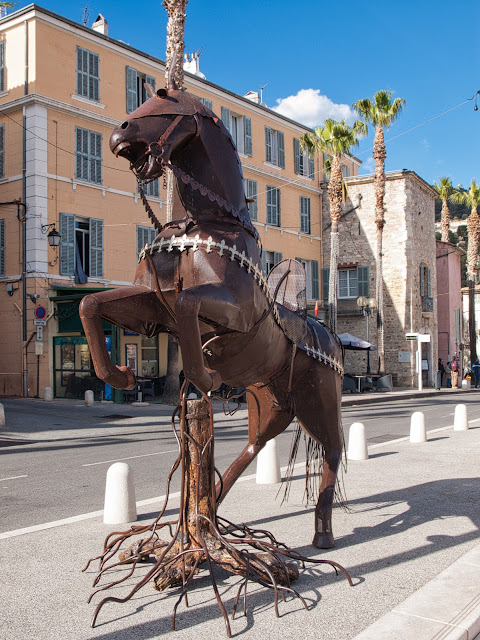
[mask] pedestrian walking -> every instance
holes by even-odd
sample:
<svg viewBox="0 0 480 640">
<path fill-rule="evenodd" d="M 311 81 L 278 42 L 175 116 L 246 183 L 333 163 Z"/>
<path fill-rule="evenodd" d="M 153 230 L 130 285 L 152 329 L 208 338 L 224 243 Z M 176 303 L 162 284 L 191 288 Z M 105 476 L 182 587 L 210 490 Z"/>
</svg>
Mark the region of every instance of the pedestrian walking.
<svg viewBox="0 0 480 640">
<path fill-rule="evenodd" d="M 480 384 L 480 364 L 478 358 L 477 358 L 474 363 L 473 363 L 471 368 L 472 370 L 473 377 L 475 384 L 475 388 L 479 388 Z"/>
<path fill-rule="evenodd" d="M 438 371 L 440 372 L 441 382 L 441 387 L 443 386 L 443 382 L 446 372 L 445 367 L 443 363 L 441 358 L 439 358 L 438 363 Z"/>
<path fill-rule="evenodd" d="M 445 366 L 446 386 L 447 388 L 451 388 L 452 385 L 451 376 L 450 362 L 447 362 Z"/>
<path fill-rule="evenodd" d="M 458 370 L 459 368 L 456 356 L 453 356 L 450 364 L 451 374 L 452 388 L 457 389 L 458 389 L 458 375 L 459 371 Z"/>
</svg>

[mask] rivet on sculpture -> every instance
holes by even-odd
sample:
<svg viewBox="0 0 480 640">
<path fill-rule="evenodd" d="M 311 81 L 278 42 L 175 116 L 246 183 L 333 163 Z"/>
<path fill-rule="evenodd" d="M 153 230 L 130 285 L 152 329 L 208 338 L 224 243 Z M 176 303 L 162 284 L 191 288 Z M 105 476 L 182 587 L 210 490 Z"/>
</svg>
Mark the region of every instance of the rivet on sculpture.
<svg viewBox="0 0 480 640">
<path fill-rule="evenodd" d="M 240 162 L 231 138 L 221 120 L 201 102 L 177 87 L 171 77 L 166 90 L 149 90 L 151 97 L 114 130 L 109 145 L 115 156 L 126 158 L 139 181 L 155 180 L 169 168 L 175 176 L 173 221 L 162 226 L 146 206 L 158 231 L 156 239 L 141 252 L 133 286 L 86 295 L 79 308 L 97 376 L 118 389 L 134 389 L 135 377 L 130 368 L 113 364 L 107 352 L 102 325 L 103 320 L 149 337 L 168 332 L 177 340 L 182 353 L 185 378 L 203 394 L 217 390 L 222 382 L 233 388 L 247 388 L 248 422 L 248 442 L 217 485 L 214 511 L 238 478 L 268 441 L 284 431 L 295 418 L 316 444 L 308 450 L 323 453 L 323 472 L 315 512 L 313 545 L 329 549 L 334 543 L 331 519 L 337 472 L 342 457 L 343 437 L 340 418 L 343 365 L 342 349 L 336 337 L 315 320 L 306 316 L 305 271 L 296 260 L 284 260 L 266 275 L 262 272 L 260 239 L 249 217 Z"/>
</svg>

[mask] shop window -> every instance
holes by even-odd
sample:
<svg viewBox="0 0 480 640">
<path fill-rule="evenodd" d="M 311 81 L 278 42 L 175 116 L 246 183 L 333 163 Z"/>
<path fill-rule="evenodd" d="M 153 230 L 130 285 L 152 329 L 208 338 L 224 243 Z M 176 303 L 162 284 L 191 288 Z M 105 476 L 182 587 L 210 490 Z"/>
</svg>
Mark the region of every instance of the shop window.
<svg viewBox="0 0 480 640">
<path fill-rule="evenodd" d="M 131 113 L 135 110 L 149 98 L 145 88 L 145 83 L 151 84 L 154 89 L 156 87 L 155 78 L 146 74 L 142 73 L 131 67 L 127 66 L 126 69 L 126 112 Z"/>
<path fill-rule="evenodd" d="M 142 337 L 141 348 L 141 373 L 142 377 L 158 377 L 158 341 L 156 336 L 151 338 Z"/>
</svg>

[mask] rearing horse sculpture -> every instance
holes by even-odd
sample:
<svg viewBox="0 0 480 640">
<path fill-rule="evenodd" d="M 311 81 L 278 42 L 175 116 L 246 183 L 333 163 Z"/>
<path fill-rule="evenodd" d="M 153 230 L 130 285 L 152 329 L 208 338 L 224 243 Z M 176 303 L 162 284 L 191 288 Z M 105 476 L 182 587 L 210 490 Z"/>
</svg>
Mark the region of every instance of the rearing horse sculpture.
<svg viewBox="0 0 480 640">
<path fill-rule="evenodd" d="M 117 367 L 110 360 L 104 340 L 102 319 L 149 337 L 165 332 L 175 337 L 181 347 L 185 377 L 203 392 L 215 390 L 223 382 L 232 387 L 247 387 L 249 443 L 226 471 L 217 494 L 220 501 L 268 440 L 283 432 L 295 417 L 309 436 L 323 446 L 324 458 L 322 479 L 316 508 L 314 546 L 327 548 L 334 545 L 331 523 L 332 504 L 343 443 L 340 415 L 342 376 L 342 354 L 338 339 L 318 322 L 295 312 L 295 304 L 280 305 L 276 299 L 300 263 L 288 260 L 284 269 L 273 269 L 268 280 L 262 272 L 258 235 L 249 217 L 240 162 L 230 135 L 220 120 L 199 101 L 170 82 L 168 90 L 159 90 L 114 130 L 109 144 L 113 153 L 128 159 L 135 174 L 142 180 L 156 179 L 169 166 L 177 177 L 173 208 L 174 221 L 161 228 L 154 242 L 141 252 L 133 286 L 88 295 L 81 301 L 80 312 L 97 376 L 117 388 L 132 389 L 136 378 L 128 367 Z"/>
</svg>

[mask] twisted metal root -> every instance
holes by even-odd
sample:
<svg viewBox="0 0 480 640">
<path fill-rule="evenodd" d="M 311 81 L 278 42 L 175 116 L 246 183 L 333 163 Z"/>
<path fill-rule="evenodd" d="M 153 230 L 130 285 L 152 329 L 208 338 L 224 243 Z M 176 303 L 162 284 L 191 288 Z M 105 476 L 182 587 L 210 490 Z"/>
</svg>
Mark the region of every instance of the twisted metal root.
<svg viewBox="0 0 480 640">
<path fill-rule="evenodd" d="M 181 390 L 181 401 L 172 415 L 172 426 L 179 448 L 179 453 L 168 476 L 165 501 L 159 514 L 150 525 L 141 526 L 135 525 L 126 531 L 111 532 L 105 539 L 103 553 L 89 560 L 83 571 L 86 571 L 92 561 L 99 560 L 99 569 L 93 583 L 94 588 L 103 576 L 120 565 L 132 564 L 125 575 L 93 591 L 88 602 L 98 593 L 125 582 L 133 575 L 138 565 L 155 557 L 155 563 L 125 597 L 106 596 L 97 605 L 91 622 L 94 628 L 100 611 L 107 602 L 125 603 L 151 579 L 156 590 L 162 591 L 170 587 L 182 587 L 181 593 L 174 606 L 172 614 L 172 630 L 175 630 L 177 609 L 182 601 L 188 606 L 187 593 L 193 578 L 202 563 L 206 565 L 214 593 L 225 622 L 227 636 L 231 638 L 231 629 L 228 615 L 219 592 L 213 569 L 215 564 L 233 574 L 243 575 L 234 602 L 232 616 L 234 620 L 243 591 L 243 611 L 246 616 L 247 582 L 252 581 L 273 590 L 275 615 L 280 616 L 278 605 L 279 594 L 284 601 L 289 594 L 300 599 L 306 611 L 308 606 L 305 600 L 290 584 L 299 577 L 298 563 L 304 568 L 306 562 L 330 565 L 337 573 L 342 572 L 352 587 L 351 577 L 342 566 L 333 561 L 305 557 L 278 540 L 268 531 L 235 524 L 216 514 L 213 450 L 213 411 L 209 399 L 202 394 L 208 406 L 208 415 L 187 415 L 186 393 L 187 380 Z M 176 521 L 160 522 L 167 507 L 172 476 L 181 464 L 183 474 L 182 479 L 179 516 Z M 203 422 L 204 432 L 186 428 L 186 418 L 199 421 L 208 419 L 208 425 Z M 167 526 L 171 541 L 161 540 L 157 533 Z M 180 436 L 176 432 L 175 417 L 180 410 Z M 122 545 L 134 536 L 142 536 L 121 551 Z M 188 472 L 196 478 L 192 486 L 186 480 Z M 194 502 L 187 492 L 193 485 L 195 490 Z M 209 502 L 212 508 L 205 510 L 205 504 Z M 118 553 L 118 561 L 111 560 Z"/>
</svg>

